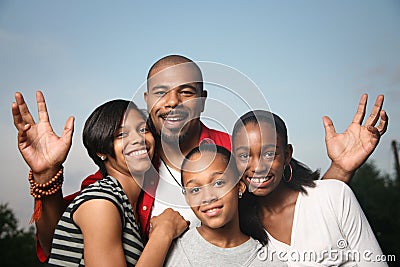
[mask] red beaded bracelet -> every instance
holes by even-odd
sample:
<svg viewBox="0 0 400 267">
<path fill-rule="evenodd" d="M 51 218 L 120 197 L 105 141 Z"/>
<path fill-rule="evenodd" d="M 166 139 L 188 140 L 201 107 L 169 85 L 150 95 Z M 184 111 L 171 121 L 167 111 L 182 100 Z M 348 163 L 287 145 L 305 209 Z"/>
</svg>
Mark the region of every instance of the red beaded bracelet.
<svg viewBox="0 0 400 267">
<path fill-rule="evenodd" d="M 41 216 L 42 206 L 42 198 L 45 196 L 49 196 L 54 194 L 60 190 L 62 186 L 63 182 L 63 168 L 62 166 L 55 176 L 50 180 L 44 184 L 40 184 L 34 181 L 33 173 L 31 169 L 28 176 L 28 180 L 30 184 L 30 194 L 35 198 L 34 210 L 30 222 L 31 223 L 35 222 L 39 220 Z"/>
</svg>

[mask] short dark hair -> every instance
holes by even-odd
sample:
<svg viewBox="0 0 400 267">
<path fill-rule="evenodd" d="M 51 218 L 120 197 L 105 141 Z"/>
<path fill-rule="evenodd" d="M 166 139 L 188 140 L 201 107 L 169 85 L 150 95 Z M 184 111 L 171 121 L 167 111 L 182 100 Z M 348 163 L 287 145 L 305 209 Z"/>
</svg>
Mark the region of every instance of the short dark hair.
<svg viewBox="0 0 400 267">
<path fill-rule="evenodd" d="M 288 139 L 287 128 L 284 121 L 280 117 L 274 113 L 264 110 L 253 110 L 255 111 L 250 111 L 240 117 L 236 122 L 233 129 L 232 136 L 232 147 L 234 143 L 238 133 L 244 126 L 250 123 L 257 125 L 261 122 L 265 122 L 275 127 L 276 133 L 280 138 L 281 141 L 284 146 L 288 146 Z M 315 187 L 315 180 L 319 179 L 319 170 L 313 172 L 309 167 L 293 158 L 289 161 L 292 168 L 292 177 L 294 178 L 287 182 L 283 179 L 285 183 L 289 188 L 306 193 L 304 186 L 311 187 Z M 290 169 L 285 167 L 284 173 L 285 177 L 290 177 Z"/>
<path fill-rule="evenodd" d="M 103 162 L 98 155 L 97 153 L 106 154 L 112 157 L 115 157 L 114 147 L 113 146 L 115 134 L 121 124 L 125 114 L 128 109 L 136 109 L 146 120 L 146 116 L 141 112 L 133 102 L 125 100 L 117 99 L 105 103 L 95 109 L 88 118 L 85 123 L 83 131 L 83 143 L 90 157 L 99 168 L 104 178 L 107 176 L 107 171 Z"/>
</svg>

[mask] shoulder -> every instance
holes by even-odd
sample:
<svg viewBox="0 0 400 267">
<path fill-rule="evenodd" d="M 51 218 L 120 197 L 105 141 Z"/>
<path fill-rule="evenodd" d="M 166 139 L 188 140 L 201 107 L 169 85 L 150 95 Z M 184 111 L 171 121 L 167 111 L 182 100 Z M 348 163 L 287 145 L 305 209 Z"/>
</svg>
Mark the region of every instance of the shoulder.
<svg viewBox="0 0 400 267">
<path fill-rule="evenodd" d="M 315 183 L 316 187 L 306 187 L 306 190 L 308 194 L 328 195 L 334 195 L 341 194 L 345 191 L 351 190 L 347 184 L 339 180 L 331 179 L 327 179 L 325 180 L 316 180 Z"/>
<path fill-rule="evenodd" d="M 101 179 L 90 185 L 80 192 L 80 193 L 73 201 L 70 205 L 71 211 L 72 213 L 79 207 L 84 203 L 93 200 L 104 200 L 113 204 L 121 213 L 124 209 L 123 205 L 124 201 L 124 194 L 122 188 L 114 178 L 110 177 L 105 178 Z M 97 203 L 104 203 L 101 201 Z"/>
<path fill-rule="evenodd" d="M 211 129 L 206 126 L 202 123 L 201 124 L 202 129 L 201 131 L 200 142 L 207 142 L 214 143 L 217 145 L 222 146 L 230 150 L 231 150 L 231 137 L 228 133 L 213 129 Z"/>
</svg>

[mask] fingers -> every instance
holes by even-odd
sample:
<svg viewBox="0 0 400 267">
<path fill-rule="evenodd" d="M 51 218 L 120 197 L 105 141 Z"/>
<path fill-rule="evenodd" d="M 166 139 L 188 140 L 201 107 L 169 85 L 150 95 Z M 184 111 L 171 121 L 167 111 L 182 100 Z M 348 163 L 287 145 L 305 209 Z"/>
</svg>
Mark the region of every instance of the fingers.
<svg viewBox="0 0 400 267">
<path fill-rule="evenodd" d="M 325 131 L 325 139 L 328 140 L 332 138 L 336 135 L 336 132 L 332 121 L 328 116 L 324 116 L 323 119 L 323 123 Z"/>
<path fill-rule="evenodd" d="M 39 121 L 45 122 L 49 122 L 49 118 L 45 101 L 43 94 L 41 91 L 37 91 L 36 93 L 36 97 L 38 112 L 38 117 Z"/>
<path fill-rule="evenodd" d="M 72 142 L 72 138 L 74 130 L 74 117 L 72 116 L 68 118 L 63 130 L 62 137 L 65 143 L 69 146 L 70 146 Z"/>
<path fill-rule="evenodd" d="M 388 125 L 388 120 L 389 120 L 387 115 L 385 111 L 383 110 L 381 110 L 380 113 L 380 122 L 377 128 L 378 131 L 381 136 L 386 132 Z"/>
<path fill-rule="evenodd" d="M 384 100 L 384 96 L 383 95 L 379 95 L 376 100 L 373 108 L 370 115 L 367 119 L 365 125 L 366 126 L 375 126 L 375 125 L 378 120 L 380 116 L 380 112 L 382 108 Z"/>
<path fill-rule="evenodd" d="M 361 97 L 356 114 L 355 115 L 352 122 L 355 123 L 362 125 L 361 124 L 364 118 L 366 110 L 366 107 L 368 96 L 367 94 L 363 94 Z"/>
<path fill-rule="evenodd" d="M 14 114 L 21 117 L 19 118 L 17 118 L 17 119 L 19 123 L 28 124 L 34 125 L 35 123 L 33 118 L 27 106 L 22 94 L 20 92 L 16 92 L 15 94 L 16 106 L 17 107 L 13 108 L 13 116 Z M 15 118 L 14 116 L 14 120 L 15 122 Z M 17 110 L 18 108 L 18 112 Z"/>
</svg>

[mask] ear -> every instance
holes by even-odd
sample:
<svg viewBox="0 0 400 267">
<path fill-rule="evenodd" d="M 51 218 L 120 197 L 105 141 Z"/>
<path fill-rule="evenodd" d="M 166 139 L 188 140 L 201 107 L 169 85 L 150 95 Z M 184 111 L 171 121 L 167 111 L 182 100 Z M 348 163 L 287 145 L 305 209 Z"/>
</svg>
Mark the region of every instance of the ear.
<svg viewBox="0 0 400 267">
<path fill-rule="evenodd" d="M 144 92 L 144 99 L 147 104 L 148 95 L 148 92 L 146 92 L 148 91 Z"/>
<path fill-rule="evenodd" d="M 107 159 L 107 156 L 105 154 L 97 153 L 97 156 L 103 161 Z"/>
<path fill-rule="evenodd" d="M 206 90 L 203 90 L 201 94 L 201 98 L 202 104 L 201 112 L 203 112 L 205 107 L 205 104 L 207 97 L 208 94 Z"/>
<path fill-rule="evenodd" d="M 244 193 L 246 190 L 246 184 L 240 179 L 237 185 L 239 190 L 239 192 Z"/>
<path fill-rule="evenodd" d="M 288 144 L 286 148 L 285 155 L 285 165 L 288 165 L 290 162 L 292 158 L 293 152 L 293 146 L 290 144 Z"/>
</svg>

